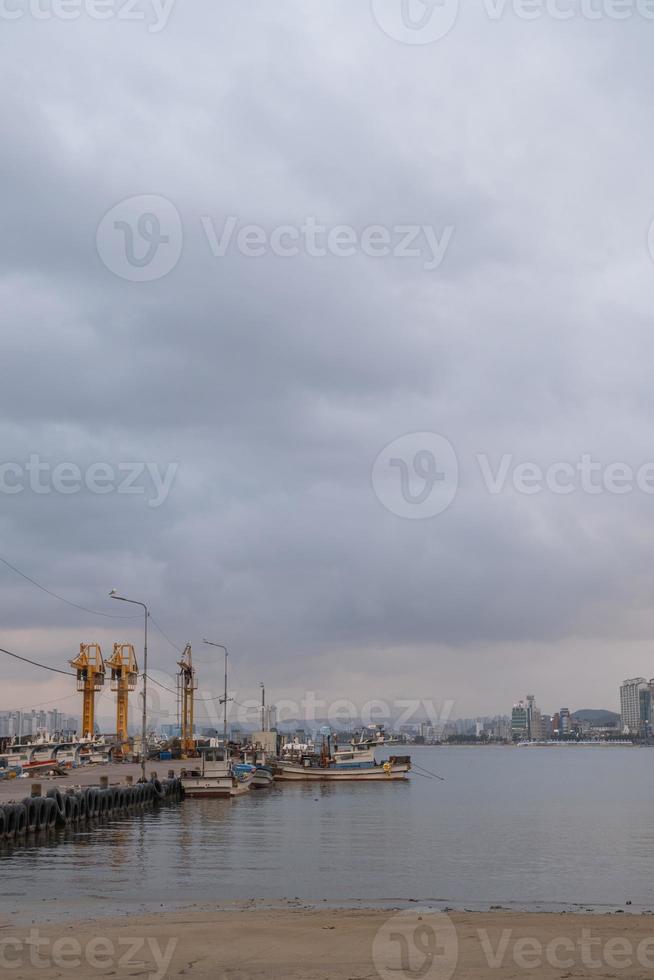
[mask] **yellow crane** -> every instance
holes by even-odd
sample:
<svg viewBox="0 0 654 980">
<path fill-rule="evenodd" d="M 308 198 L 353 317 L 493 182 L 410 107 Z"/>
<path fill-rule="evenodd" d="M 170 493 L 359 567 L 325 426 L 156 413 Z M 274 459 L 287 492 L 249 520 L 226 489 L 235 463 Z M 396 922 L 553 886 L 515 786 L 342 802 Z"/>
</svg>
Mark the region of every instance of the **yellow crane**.
<svg viewBox="0 0 654 980">
<path fill-rule="evenodd" d="M 87 644 L 81 643 L 79 656 L 75 659 L 70 661 L 70 665 L 77 671 L 77 690 L 83 693 L 83 705 L 82 734 L 93 736 L 95 731 L 95 694 L 103 688 L 105 677 L 105 667 L 100 646 L 96 643 Z"/>
<path fill-rule="evenodd" d="M 129 693 L 135 691 L 138 675 L 138 667 L 133 644 L 115 643 L 112 656 L 105 664 L 111 671 L 111 690 L 117 693 L 117 738 L 122 755 L 129 743 L 128 728 L 128 707 Z"/>
<path fill-rule="evenodd" d="M 195 755 L 194 722 L 194 693 L 197 688 L 197 680 L 192 661 L 192 650 L 191 645 L 187 644 L 179 661 L 178 688 L 180 700 L 181 757 L 186 758 Z"/>
</svg>

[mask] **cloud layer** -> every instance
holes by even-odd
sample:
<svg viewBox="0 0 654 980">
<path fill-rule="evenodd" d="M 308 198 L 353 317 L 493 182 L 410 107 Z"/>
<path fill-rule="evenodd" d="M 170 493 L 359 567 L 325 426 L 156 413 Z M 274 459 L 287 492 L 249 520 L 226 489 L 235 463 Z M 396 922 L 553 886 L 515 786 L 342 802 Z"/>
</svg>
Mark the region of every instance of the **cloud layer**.
<svg viewBox="0 0 654 980">
<path fill-rule="evenodd" d="M 230 646 L 242 696 L 266 679 L 272 699 L 314 689 L 328 696 L 454 698 L 456 714 L 495 713 L 534 688 L 543 707 L 615 706 L 621 677 L 650 673 L 652 495 L 646 492 L 519 492 L 510 480 L 496 495 L 485 486 L 477 457 L 547 466 L 589 455 L 603 467 L 619 461 L 635 467 L 654 459 L 651 433 L 654 269 L 647 239 L 654 212 L 649 88 L 652 23 L 639 17 L 525 21 L 511 8 L 493 20 L 484 8 L 462 7 L 452 31 L 433 44 L 405 44 L 384 33 L 367 3 L 177 2 L 163 30 L 148 31 L 149 21 L 25 16 L 3 24 L 5 171 L 2 200 L 2 462 L 24 466 L 33 453 L 50 465 L 176 464 L 178 474 L 164 503 L 152 508 L 145 493 L 0 492 L 1 554 L 47 587 L 91 609 L 120 614 L 106 596 L 111 587 L 149 602 L 156 619 L 177 645 L 191 640 L 202 657 L 203 687 L 220 687 L 220 669 L 199 652 L 205 634 Z M 0 565 L 4 646 L 60 666 L 86 641 L 140 640 L 139 622 L 103 619 L 59 603 Z M 453 445 L 459 464 L 458 491 L 449 509 L 427 520 L 398 518 L 374 490 L 371 466 L 386 444 L 411 432 L 439 432 Z M 102 217 L 121 202 L 143 194 L 170 201 L 181 217 L 177 262 L 162 278 L 132 282 L 106 266 L 95 243 Z M 439 267 L 425 270 L 425 255 L 364 255 L 359 244 L 366 229 L 453 228 Z M 343 225 L 357 233 L 354 254 L 278 254 L 269 243 L 276 228 L 302 229 L 309 221 L 331 230 Z M 3 661 L 3 708 L 66 695 L 69 684 Z M 229 217 L 267 233 L 263 254 L 254 256 L 235 243 L 216 256 L 207 227 L 219 237 Z M 158 669 L 174 674 L 176 651 L 155 630 L 152 652 Z M 405 460 L 414 490 L 419 487 L 413 454 Z M 127 241 L 118 227 L 112 249 Z"/>
</svg>

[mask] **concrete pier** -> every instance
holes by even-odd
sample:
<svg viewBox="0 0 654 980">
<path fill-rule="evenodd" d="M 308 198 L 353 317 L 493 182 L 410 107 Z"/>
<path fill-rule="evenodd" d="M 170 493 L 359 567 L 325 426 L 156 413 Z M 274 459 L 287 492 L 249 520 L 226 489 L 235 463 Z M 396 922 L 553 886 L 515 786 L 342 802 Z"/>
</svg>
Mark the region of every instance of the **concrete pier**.
<svg viewBox="0 0 654 980">
<path fill-rule="evenodd" d="M 127 763 L 112 763 L 110 764 L 92 764 L 67 771 L 66 776 L 49 776 L 41 772 L 22 778 L 0 780 L 0 804 L 12 801 L 18 802 L 31 795 L 32 784 L 37 783 L 41 785 L 43 796 L 53 787 L 58 787 L 63 794 L 68 789 L 93 786 L 100 786 L 102 777 L 106 777 L 109 786 L 126 785 L 130 776 L 135 785 L 141 776 L 141 764 Z M 146 765 L 146 776 L 148 780 L 156 773 L 159 779 L 167 778 L 170 771 L 179 776 L 181 770 L 192 765 L 189 761 L 153 760 Z"/>
</svg>

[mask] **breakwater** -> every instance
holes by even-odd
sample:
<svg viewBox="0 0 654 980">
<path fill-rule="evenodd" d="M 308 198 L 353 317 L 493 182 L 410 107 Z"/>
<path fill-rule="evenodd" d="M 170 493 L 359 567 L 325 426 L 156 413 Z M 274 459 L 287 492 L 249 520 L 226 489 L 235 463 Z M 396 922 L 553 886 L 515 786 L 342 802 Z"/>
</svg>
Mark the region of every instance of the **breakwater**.
<svg viewBox="0 0 654 980">
<path fill-rule="evenodd" d="M 155 777 L 148 781 L 131 784 L 69 787 L 63 790 L 55 785 L 51 787 L 42 795 L 40 783 L 32 786 L 32 794 L 19 801 L 10 801 L 0 804 L 0 842 L 10 845 L 32 835 L 52 833 L 58 828 L 79 826 L 89 821 L 126 817 L 148 808 L 182 800 L 184 793 L 181 781 L 177 776 L 160 780 Z"/>
</svg>

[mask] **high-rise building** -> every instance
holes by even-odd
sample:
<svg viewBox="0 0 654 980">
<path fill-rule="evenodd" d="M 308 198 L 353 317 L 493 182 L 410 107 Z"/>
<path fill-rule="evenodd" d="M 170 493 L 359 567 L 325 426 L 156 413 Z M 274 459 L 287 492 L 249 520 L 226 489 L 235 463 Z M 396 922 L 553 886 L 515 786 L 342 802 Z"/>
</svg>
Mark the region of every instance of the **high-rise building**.
<svg viewBox="0 0 654 980">
<path fill-rule="evenodd" d="M 631 734 L 638 734 L 642 729 L 644 720 L 651 723 L 651 686 L 644 677 L 637 677 L 624 680 L 620 688 L 620 711 L 623 730 Z M 650 716 L 643 720 L 643 713 Z"/>
<path fill-rule="evenodd" d="M 528 719 L 527 708 L 522 700 L 513 705 L 511 720 L 511 736 L 514 741 L 522 740 L 528 737 Z"/>
<path fill-rule="evenodd" d="M 570 734 L 572 730 L 570 709 L 566 707 L 562 707 L 559 711 L 559 738 Z"/>
<path fill-rule="evenodd" d="M 527 706 L 527 717 L 529 738 L 533 740 L 538 740 L 543 737 L 542 728 L 542 722 L 540 709 L 535 705 L 535 696 L 530 694 L 526 696 Z"/>
<path fill-rule="evenodd" d="M 535 698 L 534 694 L 528 694 L 525 699 L 514 704 L 511 720 L 511 736 L 514 741 L 524 739 L 538 740 L 543 737 L 541 712 L 535 703 Z"/>
</svg>

